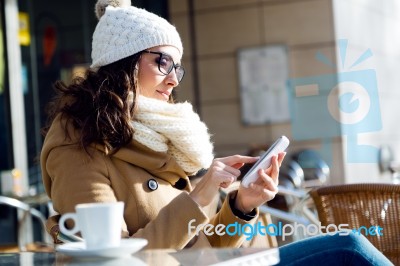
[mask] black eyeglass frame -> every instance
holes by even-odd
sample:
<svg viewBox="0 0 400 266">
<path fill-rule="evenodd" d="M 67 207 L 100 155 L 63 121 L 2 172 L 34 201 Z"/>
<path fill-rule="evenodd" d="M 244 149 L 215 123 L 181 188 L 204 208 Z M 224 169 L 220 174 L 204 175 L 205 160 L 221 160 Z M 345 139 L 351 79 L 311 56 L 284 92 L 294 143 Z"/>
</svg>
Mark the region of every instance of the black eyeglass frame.
<svg viewBox="0 0 400 266">
<path fill-rule="evenodd" d="M 155 54 L 159 55 L 158 68 L 161 73 L 165 75 L 167 75 L 171 73 L 172 69 L 175 69 L 175 73 L 177 74 L 176 70 L 177 68 L 181 69 L 182 76 L 179 78 L 178 74 L 177 76 L 179 84 L 182 80 L 185 74 L 185 70 L 183 66 L 179 64 L 175 64 L 175 63 L 170 55 L 167 54 L 162 52 L 158 52 L 146 50 L 143 50 L 142 53 L 146 53 Z M 171 60 L 172 64 L 172 66 L 165 74 L 165 69 L 163 72 L 163 70 L 160 64 L 161 64 L 161 59 L 163 56 L 167 57 Z"/>
</svg>

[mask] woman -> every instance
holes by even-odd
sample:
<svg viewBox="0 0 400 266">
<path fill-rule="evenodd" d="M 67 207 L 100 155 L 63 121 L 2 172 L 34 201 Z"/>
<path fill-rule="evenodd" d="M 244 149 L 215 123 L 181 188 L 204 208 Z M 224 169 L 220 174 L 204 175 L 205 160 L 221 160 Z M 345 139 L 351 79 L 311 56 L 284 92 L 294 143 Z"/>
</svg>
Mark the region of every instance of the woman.
<svg viewBox="0 0 400 266">
<path fill-rule="evenodd" d="M 50 127 L 46 129 L 46 136 L 41 155 L 42 176 L 46 191 L 53 202 L 54 209 L 61 214 L 74 211 L 76 203 L 125 201 L 123 236 L 145 238 L 149 241 L 147 248 L 166 248 L 181 249 L 187 247 L 240 247 L 245 236 L 208 234 L 196 230 L 202 224 L 219 225 L 238 224 L 242 225 L 254 223 L 258 215 L 258 207 L 274 197 L 277 191 L 279 168 L 285 154 L 281 153 L 272 159 L 272 165 L 267 169 L 259 171 L 259 179 L 247 188 L 241 187 L 228 195 L 219 212 L 209 217 L 207 210 L 221 187 L 229 187 L 240 174 L 239 168 L 247 163 L 254 163 L 258 158 L 238 155 L 214 159 L 212 145 L 207 129 L 189 103 L 173 103 L 172 94 L 174 88 L 180 84 L 185 72 L 180 63 L 183 52 L 181 40 L 175 28 L 165 20 L 147 11 L 130 6 L 130 1 L 99 1 L 96 5 L 96 11 L 99 21 L 93 36 L 92 49 L 92 65 L 83 78 L 77 78 L 68 86 L 61 82 L 54 84 L 59 96 L 52 102 L 50 112 Z M 188 177 L 202 169 L 209 169 L 193 189 Z"/>
<path fill-rule="evenodd" d="M 167 248 L 182 249 L 190 243 L 200 246 L 240 246 L 243 240 L 242 236 L 207 237 L 201 233 L 197 237 L 195 230 L 189 233 L 187 229 L 190 221 L 194 219 L 193 227 L 206 223 L 215 224 L 252 223 L 257 215 L 256 207 L 273 198 L 277 191 L 277 181 L 279 166 L 285 154 L 274 159 L 271 168 L 266 171 L 261 171 L 259 180 L 249 188 L 244 188 L 230 194 L 221 211 L 209 220 L 207 208 L 217 195 L 220 187 L 228 187 L 240 174 L 239 168 L 246 163 L 254 163 L 257 158 L 236 155 L 213 160 L 213 149 L 207 129 L 189 103 L 172 104 L 172 91 L 184 77 L 184 69 L 180 64 L 183 49 L 179 35 L 171 24 L 154 14 L 132 7 L 108 7 L 106 11 L 101 1 L 97 5 L 97 13 L 100 19 L 93 36 L 93 63 L 85 78 L 79 78 L 69 87 L 60 82 L 55 84 L 59 97 L 52 103 L 51 126 L 47 132 L 41 155 L 41 163 L 45 188 L 54 205 L 54 209 L 61 214 L 73 211 L 77 203 L 125 201 L 123 236 L 141 237 L 149 240 L 148 248 Z M 193 190 L 188 176 L 203 168 L 209 169 Z"/>
</svg>

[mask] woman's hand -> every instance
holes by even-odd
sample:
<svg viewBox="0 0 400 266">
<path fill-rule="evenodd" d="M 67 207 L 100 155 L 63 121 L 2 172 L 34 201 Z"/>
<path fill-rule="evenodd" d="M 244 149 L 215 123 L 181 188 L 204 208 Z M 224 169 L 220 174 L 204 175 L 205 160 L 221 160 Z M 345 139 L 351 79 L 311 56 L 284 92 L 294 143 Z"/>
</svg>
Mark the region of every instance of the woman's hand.
<svg viewBox="0 0 400 266">
<path fill-rule="evenodd" d="M 246 163 L 253 163 L 257 161 L 259 157 L 253 157 L 237 155 L 222 158 L 218 158 L 214 159 L 210 167 L 206 173 L 197 184 L 193 190 L 189 195 L 202 207 L 206 206 L 211 203 L 214 198 L 219 192 L 220 187 L 226 188 L 234 182 L 241 173 L 238 169 L 242 167 Z"/>
<path fill-rule="evenodd" d="M 255 208 L 274 198 L 278 191 L 278 183 L 279 169 L 284 158 L 286 153 L 282 152 L 277 156 L 272 157 L 271 164 L 269 168 L 264 170 L 262 169 L 259 170 L 259 178 L 254 182 L 250 184 L 248 188 L 243 187 L 245 186 L 240 186 L 235 200 L 235 208 L 239 210 L 244 213 L 249 213 Z"/>
</svg>

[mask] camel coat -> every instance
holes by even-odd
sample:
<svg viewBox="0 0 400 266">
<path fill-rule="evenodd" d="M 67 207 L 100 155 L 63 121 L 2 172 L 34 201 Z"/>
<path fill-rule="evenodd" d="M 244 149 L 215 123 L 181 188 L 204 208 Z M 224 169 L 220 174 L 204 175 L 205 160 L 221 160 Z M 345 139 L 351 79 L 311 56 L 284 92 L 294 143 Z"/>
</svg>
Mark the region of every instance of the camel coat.
<svg viewBox="0 0 400 266">
<path fill-rule="evenodd" d="M 188 193 L 192 190 L 189 178 L 172 157 L 168 154 L 154 151 L 133 140 L 127 145 L 112 155 L 105 155 L 102 145 L 94 145 L 89 148 L 90 156 L 77 145 L 79 132 L 68 126 L 69 137 L 65 136 L 63 129 L 66 120 L 61 120 L 59 115 L 54 121 L 45 139 L 41 154 L 41 161 L 42 177 L 46 192 L 52 201 L 55 211 L 62 214 L 75 211 L 75 205 L 80 203 L 99 202 L 112 202 L 121 201 L 125 202 L 123 232 L 123 237 L 136 237 L 148 239 L 148 248 L 170 248 L 178 250 L 184 248 L 193 237 L 194 247 L 239 247 L 244 240 L 244 236 L 215 235 L 207 236 L 202 232 L 196 238 L 194 229 L 188 232 L 189 223 L 193 218 L 192 226 L 209 223 L 214 225 L 236 223 L 243 224 L 255 222 L 256 218 L 249 221 L 242 220 L 234 215 L 227 199 L 225 200 L 219 212 L 209 217 L 204 209 L 191 199 Z M 154 183 L 151 179 L 156 181 L 158 187 L 154 190 Z M 234 197 L 235 191 L 228 196 Z"/>
</svg>

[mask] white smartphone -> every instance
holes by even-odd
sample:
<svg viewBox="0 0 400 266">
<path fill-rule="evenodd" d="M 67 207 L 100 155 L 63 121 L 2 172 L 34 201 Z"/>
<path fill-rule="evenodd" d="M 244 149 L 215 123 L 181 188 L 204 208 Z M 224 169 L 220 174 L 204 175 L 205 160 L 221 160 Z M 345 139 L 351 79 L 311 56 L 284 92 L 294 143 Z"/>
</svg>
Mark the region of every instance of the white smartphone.
<svg viewBox="0 0 400 266">
<path fill-rule="evenodd" d="M 250 184 L 250 183 L 255 182 L 258 178 L 258 170 L 261 169 L 266 169 L 271 165 L 271 161 L 272 157 L 277 155 L 282 152 L 284 152 L 289 145 L 290 142 L 288 138 L 284 136 L 282 136 L 276 140 L 271 146 L 260 158 L 247 173 L 242 179 L 242 180 L 241 184 L 245 187 L 247 188 Z"/>
</svg>

